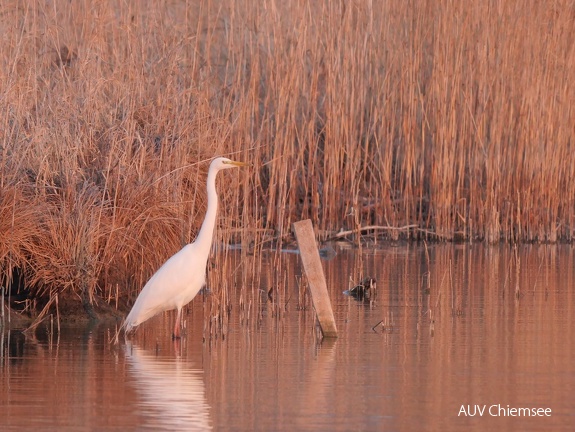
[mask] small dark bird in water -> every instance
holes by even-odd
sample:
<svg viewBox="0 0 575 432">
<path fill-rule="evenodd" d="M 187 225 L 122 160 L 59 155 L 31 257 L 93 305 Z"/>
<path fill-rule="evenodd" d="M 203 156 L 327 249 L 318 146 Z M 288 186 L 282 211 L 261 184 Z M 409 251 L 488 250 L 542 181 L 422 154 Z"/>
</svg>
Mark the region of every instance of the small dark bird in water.
<svg viewBox="0 0 575 432">
<path fill-rule="evenodd" d="M 349 290 L 345 292 L 351 296 L 358 300 L 363 301 L 368 301 L 372 300 L 375 296 L 376 292 L 376 279 L 371 277 L 365 277 L 360 283 Z"/>
</svg>

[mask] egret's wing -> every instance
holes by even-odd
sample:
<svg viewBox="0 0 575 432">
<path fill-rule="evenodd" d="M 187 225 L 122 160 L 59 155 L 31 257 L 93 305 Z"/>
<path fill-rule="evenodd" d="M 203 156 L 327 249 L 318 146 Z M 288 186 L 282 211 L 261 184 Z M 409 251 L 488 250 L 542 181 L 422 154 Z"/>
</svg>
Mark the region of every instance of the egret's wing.
<svg viewBox="0 0 575 432">
<path fill-rule="evenodd" d="M 157 314 L 163 311 L 175 309 L 190 301 L 201 288 L 205 280 L 205 263 L 200 269 L 195 255 L 193 244 L 189 244 L 167 260 L 149 280 L 140 293 L 124 325 L 127 331 Z M 188 302 L 183 303 L 189 297 Z M 191 293 L 196 287 L 195 292 Z"/>
</svg>

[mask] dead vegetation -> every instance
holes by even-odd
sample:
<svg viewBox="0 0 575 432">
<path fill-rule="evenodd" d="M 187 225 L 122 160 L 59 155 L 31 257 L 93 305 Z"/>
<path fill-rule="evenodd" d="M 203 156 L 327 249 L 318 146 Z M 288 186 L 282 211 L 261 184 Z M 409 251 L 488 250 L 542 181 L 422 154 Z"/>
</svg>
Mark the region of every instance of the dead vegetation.
<svg viewBox="0 0 575 432">
<path fill-rule="evenodd" d="M 14 268 L 22 272 L 39 309 L 61 291 L 85 305 L 101 298 L 118 308 L 132 297 L 167 257 L 193 238 L 204 216 L 206 162 L 216 155 L 227 154 L 253 163 L 253 169 L 221 180 L 221 241 L 239 241 L 256 252 L 264 239 L 280 242 L 291 236 L 291 223 L 308 216 L 326 237 L 349 230 L 349 238 L 370 235 L 413 240 L 541 242 L 573 241 L 575 223 L 574 119 L 572 78 L 574 70 L 575 9 L 571 2 L 422 1 L 418 2 L 247 1 L 126 1 L 25 2 L 3 1 L 0 12 L 0 123 L 0 262 L 3 284 L 9 288 Z"/>
</svg>

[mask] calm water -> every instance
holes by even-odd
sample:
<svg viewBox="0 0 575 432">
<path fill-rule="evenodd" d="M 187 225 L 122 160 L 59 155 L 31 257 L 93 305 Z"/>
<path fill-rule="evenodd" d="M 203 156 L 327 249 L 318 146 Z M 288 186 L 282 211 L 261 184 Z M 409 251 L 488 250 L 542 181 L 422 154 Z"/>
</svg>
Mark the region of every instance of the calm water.
<svg viewBox="0 0 575 432">
<path fill-rule="evenodd" d="M 116 328 L 108 325 L 63 326 L 59 334 L 46 327 L 26 336 L 16 330 L 0 332 L 0 430 L 87 430 L 367 430 L 575 430 L 575 252 L 571 246 L 498 247 L 435 245 L 390 247 L 362 252 L 338 249 L 338 256 L 324 264 L 340 337 L 319 342 L 308 297 L 298 294 L 302 281 L 298 255 L 269 253 L 261 266 L 255 258 L 234 252 L 210 275 L 212 287 L 219 286 L 222 293 L 195 298 L 187 314 L 187 336 L 176 344 L 169 339 L 174 314 L 165 314 L 146 323 L 131 340 L 115 345 L 109 342 Z M 377 278 L 378 293 L 374 303 L 359 302 L 341 293 L 365 275 Z M 490 416 L 491 405 L 514 408 L 550 408 L 551 417 Z M 227 298 L 231 307 L 230 319 L 203 319 L 217 312 L 217 300 Z M 486 406 L 482 416 L 463 416 L 468 406 Z M 260 294 L 259 287 L 271 289 L 270 297 Z"/>
</svg>

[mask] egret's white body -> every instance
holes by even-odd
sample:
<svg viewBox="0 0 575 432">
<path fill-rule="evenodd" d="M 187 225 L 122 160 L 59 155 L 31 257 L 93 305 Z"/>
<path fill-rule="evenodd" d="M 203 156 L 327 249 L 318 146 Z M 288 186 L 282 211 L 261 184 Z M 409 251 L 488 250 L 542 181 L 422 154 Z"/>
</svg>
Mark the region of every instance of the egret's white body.
<svg viewBox="0 0 575 432">
<path fill-rule="evenodd" d="M 179 337 L 181 326 L 181 309 L 191 301 L 205 284 L 206 278 L 206 266 L 211 247 L 216 219 L 218 203 L 218 198 L 215 183 L 217 173 L 223 169 L 232 168 L 247 165 L 243 163 L 220 157 L 213 160 L 210 166 L 207 179 L 207 192 L 208 202 L 206 215 L 199 233 L 195 241 L 185 246 L 178 252 L 167 260 L 145 285 L 122 326 L 127 334 L 140 324 L 161 312 L 176 309 L 177 314 L 173 337 Z"/>
</svg>

